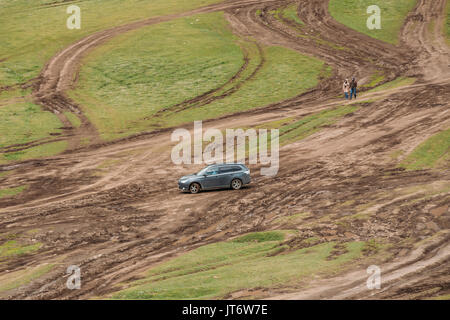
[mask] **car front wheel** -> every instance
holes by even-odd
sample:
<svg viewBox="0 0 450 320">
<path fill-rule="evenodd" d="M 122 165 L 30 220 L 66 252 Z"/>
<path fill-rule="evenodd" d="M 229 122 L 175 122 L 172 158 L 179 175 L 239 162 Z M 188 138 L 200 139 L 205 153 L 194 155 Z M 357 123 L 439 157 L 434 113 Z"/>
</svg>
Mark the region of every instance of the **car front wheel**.
<svg viewBox="0 0 450 320">
<path fill-rule="evenodd" d="M 235 190 L 237 190 L 241 189 L 242 185 L 242 181 L 239 179 L 233 179 L 231 183 L 231 188 Z"/>
<path fill-rule="evenodd" d="M 192 183 L 189 188 L 190 192 L 193 194 L 195 194 L 199 192 L 200 190 L 200 185 L 197 183 Z"/>
</svg>

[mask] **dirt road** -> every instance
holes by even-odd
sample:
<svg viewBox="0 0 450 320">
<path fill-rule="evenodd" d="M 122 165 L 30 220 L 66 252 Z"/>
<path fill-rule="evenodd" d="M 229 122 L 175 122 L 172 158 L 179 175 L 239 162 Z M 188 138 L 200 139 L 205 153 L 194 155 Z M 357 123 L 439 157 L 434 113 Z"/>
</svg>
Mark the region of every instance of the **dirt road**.
<svg viewBox="0 0 450 320">
<path fill-rule="evenodd" d="M 390 243 L 410 243 L 392 247 L 391 254 L 397 257 L 395 261 L 377 261 L 386 275 L 388 286 L 375 294 L 365 289 L 365 266 L 357 266 L 346 274 L 309 283 L 307 292 L 296 284 L 289 284 L 286 289 L 268 290 L 257 297 L 300 298 L 419 298 L 449 293 L 449 275 L 450 170 L 405 171 L 397 168 L 393 153 L 407 154 L 427 138 L 450 125 L 450 51 L 442 35 L 445 0 L 428 1 L 420 0 L 403 25 L 400 44 L 395 46 L 365 36 L 334 21 L 327 11 L 328 1 L 303 1 L 297 14 L 307 27 L 301 28 L 284 18 L 277 19 L 269 13 L 294 1 L 229 1 L 177 15 L 155 18 L 95 33 L 66 48 L 48 62 L 33 93 L 37 102 L 67 121 L 61 111 L 70 110 L 79 116 L 83 124 L 79 129 L 68 129 L 71 138 L 68 152 L 48 159 L 28 161 L 0 168 L 15 170 L 14 174 L 0 178 L 2 185 L 30 185 L 20 197 L 0 200 L 0 229 L 2 233 L 15 234 L 26 241 L 43 243 L 42 248 L 35 253 L 11 259 L 0 265 L 0 277 L 28 268 L 50 263 L 56 265 L 50 273 L 0 297 L 9 298 L 45 299 L 87 298 L 103 296 L 117 289 L 115 285 L 134 279 L 153 264 L 206 243 L 222 240 L 250 231 L 290 228 L 299 230 L 297 241 L 314 236 L 324 241 L 339 241 L 381 239 Z M 284 146 L 280 153 L 280 171 L 275 178 L 259 176 L 259 166 L 253 166 L 254 183 L 242 192 L 222 191 L 201 193 L 197 195 L 182 194 L 175 188 L 177 178 L 200 167 L 175 166 L 170 159 L 170 129 L 143 134 L 109 143 L 100 141 L 95 128 L 82 113 L 82 108 L 65 96 L 65 91 L 75 85 L 81 59 L 92 49 L 118 34 L 144 26 L 198 13 L 224 11 L 235 33 L 242 37 L 250 37 L 261 44 L 284 46 L 322 59 L 335 70 L 332 77 L 322 80 L 316 88 L 291 99 L 257 109 L 205 122 L 203 127 L 226 128 L 232 120 L 233 127 L 254 125 L 287 117 L 307 115 L 343 103 L 335 97 L 340 93 L 341 79 L 347 76 L 350 68 L 362 83 L 377 69 L 387 74 L 386 82 L 401 76 L 411 76 L 419 79 L 414 85 L 368 94 L 363 99 L 377 98 L 362 105 L 359 110 L 303 140 Z M 68 265 L 82 266 L 83 284 L 81 290 L 69 291 L 65 286 L 65 271 Z M 312 212 L 311 224 L 292 225 L 279 219 L 295 212 Z M 333 222 L 357 213 L 356 208 L 362 208 L 371 215 L 369 220 L 351 220 L 346 228 Z M 79 147 L 80 140 L 88 136 L 93 143 L 88 147 Z M 197 97 L 208 104 L 210 96 Z M 434 20 L 434 29 L 428 26 Z"/>
</svg>

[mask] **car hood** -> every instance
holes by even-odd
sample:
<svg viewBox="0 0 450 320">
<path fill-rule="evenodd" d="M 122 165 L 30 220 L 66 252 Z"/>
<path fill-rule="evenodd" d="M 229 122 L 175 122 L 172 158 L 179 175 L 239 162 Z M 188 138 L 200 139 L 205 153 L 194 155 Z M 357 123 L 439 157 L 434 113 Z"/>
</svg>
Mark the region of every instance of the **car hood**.
<svg viewBox="0 0 450 320">
<path fill-rule="evenodd" d="M 184 180 L 189 179 L 194 177 L 198 177 L 197 176 L 196 174 L 191 174 L 193 175 L 187 175 L 180 178 L 179 180 Z"/>
</svg>

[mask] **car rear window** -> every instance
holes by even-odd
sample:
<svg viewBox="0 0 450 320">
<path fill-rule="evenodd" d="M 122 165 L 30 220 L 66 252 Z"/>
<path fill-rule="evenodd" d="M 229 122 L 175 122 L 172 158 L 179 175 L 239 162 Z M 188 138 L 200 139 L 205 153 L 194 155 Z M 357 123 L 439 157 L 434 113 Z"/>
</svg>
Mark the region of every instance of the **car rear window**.
<svg viewBox="0 0 450 320">
<path fill-rule="evenodd" d="M 228 167 L 224 167 L 220 168 L 220 172 L 223 173 L 227 173 L 240 171 L 243 169 L 239 166 L 226 166 Z"/>
</svg>

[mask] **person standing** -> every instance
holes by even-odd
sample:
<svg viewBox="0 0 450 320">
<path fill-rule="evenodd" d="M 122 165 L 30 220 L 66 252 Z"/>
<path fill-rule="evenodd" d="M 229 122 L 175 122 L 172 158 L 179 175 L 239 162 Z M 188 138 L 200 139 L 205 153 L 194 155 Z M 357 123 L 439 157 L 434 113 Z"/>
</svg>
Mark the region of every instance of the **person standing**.
<svg viewBox="0 0 450 320">
<path fill-rule="evenodd" d="M 345 95 L 345 99 L 349 99 L 350 84 L 348 80 L 349 79 L 345 79 L 345 80 L 343 84 L 343 90 Z"/>
<path fill-rule="evenodd" d="M 353 77 L 351 82 L 350 83 L 350 101 L 352 98 L 354 94 L 354 96 L 355 100 L 356 98 L 357 82 L 355 78 Z"/>
</svg>

